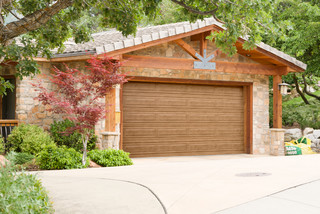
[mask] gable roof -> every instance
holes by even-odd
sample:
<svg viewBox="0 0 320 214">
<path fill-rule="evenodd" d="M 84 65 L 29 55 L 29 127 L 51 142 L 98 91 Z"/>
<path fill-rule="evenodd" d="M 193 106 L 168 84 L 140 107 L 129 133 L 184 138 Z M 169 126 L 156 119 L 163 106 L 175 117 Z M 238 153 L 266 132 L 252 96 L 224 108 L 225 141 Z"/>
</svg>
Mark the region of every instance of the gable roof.
<svg viewBox="0 0 320 214">
<path fill-rule="evenodd" d="M 127 37 L 123 36 L 121 32 L 115 30 L 111 30 L 99 33 L 92 34 L 93 40 L 82 44 L 77 44 L 71 39 L 65 43 L 65 51 L 61 54 L 55 54 L 54 58 L 77 56 L 85 55 L 89 53 L 94 54 L 98 54 L 120 52 L 124 53 L 132 51 L 132 48 L 141 49 L 146 47 L 148 43 L 160 41 L 166 38 L 168 43 L 171 37 L 173 42 L 179 35 L 192 35 L 192 33 L 202 29 L 208 31 L 208 27 L 213 29 L 220 30 L 224 30 L 223 24 L 217 21 L 213 18 L 207 18 L 202 21 L 199 20 L 193 23 L 187 22 L 182 22 L 170 24 L 139 28 L 135 36 L 131 35 Z M 256 53 L 266 55 L 271 59 L 270 65 L 271 63 L 278 64 L 280 61 L 280 65 L 284 64 L 298 71 L 303 71 L 306 69 L 307 65 L 300 61 L 264 43 L 260 43 L 254 51 L 247 51 L 242 49 L 242 45 L 239 43 L 243 43 L 246 39 L 239 39 L 236 46 L 237 46 L 239 54 L 249 56 Z M 239 51 L 241 48 L 241 53 Z"/>
</svg>

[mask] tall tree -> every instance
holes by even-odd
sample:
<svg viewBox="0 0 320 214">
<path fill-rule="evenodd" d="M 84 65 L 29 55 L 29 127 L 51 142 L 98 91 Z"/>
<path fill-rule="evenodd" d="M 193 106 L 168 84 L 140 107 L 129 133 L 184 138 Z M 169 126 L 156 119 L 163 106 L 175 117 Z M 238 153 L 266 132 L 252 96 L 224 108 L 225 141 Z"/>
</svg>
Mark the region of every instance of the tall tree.
<svg viewBox="0 0 320 214">
<path fill-rule="evenodd" d="M 286 81 L 294 84 L 298 92 L 306 104 L 310 104 L 305 94 L 313 97 L 320 101 L 320 97 L 313 93 L 309 90 L 310 86 L 316 89 L 320 89 L 317 85 L 320 78 L 320 22 L 320 2 L 316 0 L 312 1 L 308 0 L 280 0 L 276 6 L 276 9 L 273 14 L 273 18 L 276 22 L 284 24 L 285 28 L 283 36 L 271 35 L 266 35 L 266 42 L 270 43 L 283 51 L 307 64 L 307 71 L 301 74 L 291 74 L 286 77 Z M 275 43 L 270 42 L 275 40 Z"/>
<path fill-rule="evenodd" d="M 58 52 L 62 52 L 64 47 L 63 43 L 69 38 L 73 37 L 76 43 L 86 42 L 90 39 L 91 28 L 92 22 L 82 22 L 78 20 L 88 14 L 96 18 L 96 26 L 107 27 L 113 27 L 122 32 L 125 36 L 136 32 L 136 29 L 144 16 L 152 19 L 159 13 L 159 6 L 162 0 L 58 0 L 0 0 L 0 62 L 5 63 L 11 61 L 17 62 L 17 75 L 21 77 L 35 74 L 39 71 L 32 57 L 39 56 L 51 57 L 51 49 L 57 48 Z M 217 45 L 221 50 L 231 55 L 235 53 L 236 49 L 233 45 L 236 41 L 238 37 L 248 35 L 248 42 L 245 43 L 245 48 L 253 48 L 255 43 L 261 41 L 261 35 L 267 29 L 276 32 L 272 20 L 271 13 L 274 7 L 274 1 L 264 0 L 170 0 L 180 7 L 183 14 L 191 21 L 208 16 L 212 16 L 222 21 L 227 29 L 226 31 L 216 33 L 210 38 L 214 38 Z M 17 19 L 10 22 L 6 22 L 6 18 L 10 15 Z M 4 88 L 7 84 L 1 84 L 0 87 Z"/>
</svg>

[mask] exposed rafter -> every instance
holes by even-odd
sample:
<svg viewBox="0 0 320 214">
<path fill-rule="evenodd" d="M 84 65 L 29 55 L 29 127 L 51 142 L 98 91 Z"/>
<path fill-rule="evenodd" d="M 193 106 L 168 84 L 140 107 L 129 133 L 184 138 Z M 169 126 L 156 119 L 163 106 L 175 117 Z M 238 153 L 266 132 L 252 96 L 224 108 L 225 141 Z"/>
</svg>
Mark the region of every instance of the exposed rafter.
<svg viewBox="0 0 320 214">
<path fill-rule="evenodd" d="M 196 55 L 197 51 L 196 53 L 196 50 L 187 43 L 181 39 L 176 40 L 174 42 L 178 45 L 190 55 L 195 59 L 199 59 L 198 58 Z"/>
</svg>

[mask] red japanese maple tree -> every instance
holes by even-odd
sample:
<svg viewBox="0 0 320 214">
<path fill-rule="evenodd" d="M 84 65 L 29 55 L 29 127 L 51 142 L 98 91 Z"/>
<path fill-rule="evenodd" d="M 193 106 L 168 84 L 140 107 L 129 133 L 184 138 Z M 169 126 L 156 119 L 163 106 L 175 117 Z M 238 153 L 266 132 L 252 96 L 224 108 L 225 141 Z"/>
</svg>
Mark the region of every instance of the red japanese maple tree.
<svg viewBox="0 0 320 214">
<path fill-rule="evenodd" d="M 33 84 L 39 92 L 37 99 L 43 104 L 51 106 L 48 110 L 56 114 L 61 114 L 65 116 L 76 124 L 72 129 L 66 130 L 69 132 L 77 131 L 82 134 L 83 152 L 82 164 L 85 165 L 87 154 L 87 144 L 91 131 L 100 119 L 101 120 L 105 115 L 105 104 L 101 102 L 101 99 L 105 98 L 106 94 L 117 84 L 122 84 L 127 81 L 124 74 L 119 73 L 120 63 L 115 61 L 114 61 L 106 56 L 99 58 L 95 56 L 88 60 L 89 66 L 86 66 L 88 72 L 84 72 L 74 68 L 71 68 L 65 65 L 66 69 L 62 71 L 55 67 L 53 70 L 55 72 L 51 76 L 50 81 L 56 86 L 54 90 L 50 91 L 39 82 L 37 84 Z"/>
</svg>

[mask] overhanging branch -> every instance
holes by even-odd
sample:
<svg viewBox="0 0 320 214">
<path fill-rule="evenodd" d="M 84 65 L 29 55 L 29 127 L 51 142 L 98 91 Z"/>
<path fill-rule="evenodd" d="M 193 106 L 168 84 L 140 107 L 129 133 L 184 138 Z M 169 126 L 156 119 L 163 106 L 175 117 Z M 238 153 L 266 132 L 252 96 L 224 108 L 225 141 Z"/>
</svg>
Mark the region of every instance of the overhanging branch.
<svg viewBox="0 0 320 214">
<path fill-rule="evenodd" d="M 320 96 L 318 96 L 314 94 L 309 91 L 308 91 L 307 87 L 307 83 L 306 78 L 304 73 L 302 76 L 303 77 L 303 81 L 304 87 L 303 91 L 308 95 L 315 98 L 320 101 Z"/>
<path fill-rule="evenodd" d="M 36 11 L 33 13 L 24 17 L 24 18 L 17 20 L 19 21 L 12 22 L 8 24 L 4 27 L 0 33 L 0 41 L 3 45 L 4 44 L 8 41 L 18 36 L 37 29 L 39 28 L 45 24 L 56 14 L 60 11 L 72 5 L 73 4 L 73 0 L 58 0 L 56 3 L 43 9 Z"/>
<path fill-rule="evenodd" d="M 309 105 L 310 104 L 309 102 L 303 93 L 300 89 L 297 77 L 296 78 L 296 73 L 295 75 L 294 73 L 293 78 L 295 85 L 297 91 L 301 97 L 303 99 L 304 103 Z"/>
</svg>

